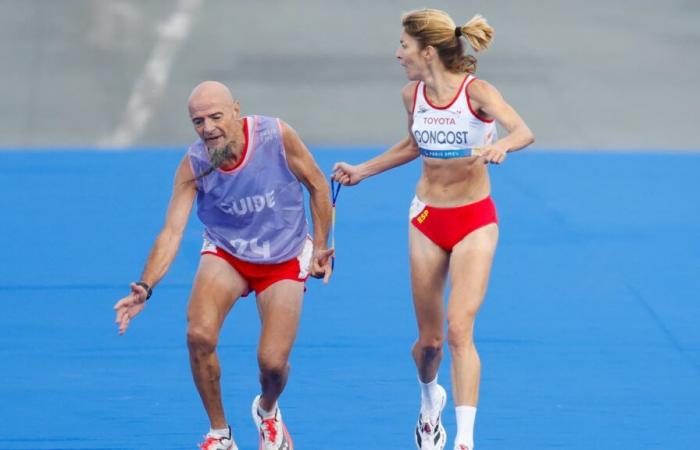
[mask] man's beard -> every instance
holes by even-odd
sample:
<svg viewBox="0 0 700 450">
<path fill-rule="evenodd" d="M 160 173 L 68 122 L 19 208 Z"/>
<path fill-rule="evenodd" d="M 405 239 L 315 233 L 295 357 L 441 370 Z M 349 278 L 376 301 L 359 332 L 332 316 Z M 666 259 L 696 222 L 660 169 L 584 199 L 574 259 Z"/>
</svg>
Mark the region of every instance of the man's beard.
<svg viewBox="0 0 700 450">
<path fill-rule="evenodd" d="M 223 148 L 213 149 L 207 148 L 209 155 L 212 168 L 218 168 L 222 166 L 225 161 L 233 158 L 234 154 L 232 148 L 234 144 L 227 144 Z"/>
</svg>

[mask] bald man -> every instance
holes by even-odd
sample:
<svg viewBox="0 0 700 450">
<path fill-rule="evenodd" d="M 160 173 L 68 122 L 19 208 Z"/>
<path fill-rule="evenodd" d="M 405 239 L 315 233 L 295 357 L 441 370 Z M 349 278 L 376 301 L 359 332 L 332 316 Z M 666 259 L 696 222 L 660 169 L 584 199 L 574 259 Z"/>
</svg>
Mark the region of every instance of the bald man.
<svg viewBox="0 0 700 450">
<path fill-rule="evenodd" d="M 163 227 L 152 248 L 140 280 L 131 284 L 131 292 L 115 304 L 116 320 L 122 335 L 135 315 L 143 310 L 152 290 L 166 273 L 176 254 L 196 196 L 198 216 L 205 226 L 203 247 L 189 302 L 187 339 L 193 378 L 209 418 L 211 428 L 200 448 L 204 450 L 229 450 L 237 448 L 222 406 L 220 383 L 221 371 L 216 351 L 219 334 L 225 318 L 238 299 L 254 291 L 262 324 L 258 350 L 261 392 L 253 401 L 252 414 L 260 435 L 260 448 L 267 450 L 293 450 L 293 443 L 283 422 L 277 401 L 286 384 L 289 370 L 288 358 L 297 332 L 306 280 L 309 275 L 329 281 L 333 249 L 327 248 L 331 209 L 327 181 L 307 148 L 292 128 L 280 119 L 262 116 L 241 117 L 239 104 L 224 84 L 209 81 L 196 86 L 188 100 L 189 115 L 199 139 L 191 145 L 176 171 L 172 195 Z M 309 191 L 314 238 L 308 236 L 302 185 Z"/>
</svg>

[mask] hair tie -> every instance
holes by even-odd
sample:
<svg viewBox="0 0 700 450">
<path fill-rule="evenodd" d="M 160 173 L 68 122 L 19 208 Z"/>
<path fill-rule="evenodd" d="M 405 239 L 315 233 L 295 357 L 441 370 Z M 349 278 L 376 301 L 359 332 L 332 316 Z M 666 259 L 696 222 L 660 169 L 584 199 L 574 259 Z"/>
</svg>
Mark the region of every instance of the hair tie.
<svg viewBox="0 0 700 450">
<path fill-rule="evenodd" d="M 454 33 L 457 38 L 459 38 L 462 34 L 462 28 L 458 26 L 458 27 L 455 28 Z"/>
</svg>

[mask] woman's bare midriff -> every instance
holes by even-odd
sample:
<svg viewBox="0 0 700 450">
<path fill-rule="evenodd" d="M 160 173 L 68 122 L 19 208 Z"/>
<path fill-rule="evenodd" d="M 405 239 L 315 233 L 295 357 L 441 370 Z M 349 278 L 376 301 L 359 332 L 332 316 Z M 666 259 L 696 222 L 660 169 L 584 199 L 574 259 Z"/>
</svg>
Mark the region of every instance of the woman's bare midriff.
<svg viewBox="0 0 700 450">
<path fill-rule="evenodd" d="M 416 194 L 420 200 L 434 207 L 451 207 L 460 206 L 478 201 L 490 195 L 490 184 L 487 166 L 482 158 L 474 157 L 441 160 L 430 158 L 423 158 L 423 172 L 416 188 Z"/>
</svg>

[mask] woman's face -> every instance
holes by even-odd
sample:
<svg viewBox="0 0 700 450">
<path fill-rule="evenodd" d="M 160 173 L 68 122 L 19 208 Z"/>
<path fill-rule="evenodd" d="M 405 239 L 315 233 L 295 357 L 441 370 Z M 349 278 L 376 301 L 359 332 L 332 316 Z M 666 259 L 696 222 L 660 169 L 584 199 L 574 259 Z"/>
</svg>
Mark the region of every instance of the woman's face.
<svg viewBox="0 0 700 450">
<path fill-rule="evenodd" d="M 409 80 L 418 80 L 422 79 L 422 74 L 427 66 L 427 63 L 417 40 L 409 35 L 404 31 L 402 31 L 400 37 L 400 45 L 396 52 L 396 56 L 400 64 L 405 70 Z"/>
</svg>

